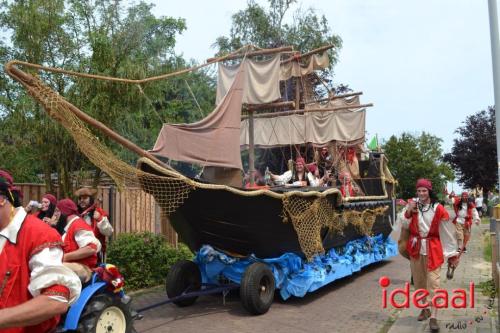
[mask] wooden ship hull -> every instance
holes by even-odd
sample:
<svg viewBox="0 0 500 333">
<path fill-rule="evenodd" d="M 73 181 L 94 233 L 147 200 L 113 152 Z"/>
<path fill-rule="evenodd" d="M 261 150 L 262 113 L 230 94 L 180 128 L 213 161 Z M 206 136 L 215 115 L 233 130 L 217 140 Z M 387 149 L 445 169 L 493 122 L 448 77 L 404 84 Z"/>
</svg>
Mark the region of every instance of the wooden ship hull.
<svg viewBox="0 0 500 333">
<path fill-rule="evenodd" d="M 295 253 L 304 256 L 301 249 L 297 234 L 291 222 L 285 223 L 281 217 L 283 208 L 281 200 L 262 195 L 257 197 L 243 197 L 227 191 L 205 190 L 196 190 L 170 218 L 173 227 L 179 235 L 181 240 L 187 244 L 194 253 L 202 246 L 206 244 L 229 254 L 240 256 L 254 255 L 260 258 L 271 258 L 278 257 L 285 253 Z M 348 225 L 341 234 L 324 230 L 322 237 L 323 247 L 326 251 L 330 249 L 344 246 L 348 241 L 364 237 L 353 225 Z M 386 238 L 392 230 L 389 214 L 382 216 L 378 215 L 370 233 L 376 235 L 383 234 Z M 392 203 L 390 201 L 364 202 L 377 207 Z"/>
<path fill-rule="evenodd" d="M 304 257 L 308 256 L 302 251 L 298 233 L 290 219 L 284 219 L 286 215 L 283 205 L 282 195 L 297 193 L 314 193 L 321 195 L 326 193 L 325 198 L 339 214 L 350 211 L 362 212 L 367 209 L 385 209 L 383 214 L 377 216 L 368 234 L 374 236 L 382 234 L 385 239 L 391 232 L 395 217 L 394 200 L 389 196 L 358 197 L 349 202 L 342 202 L 340 193 L 327 188 L 295 188 L 279 187 L 263 190 L 245 190 L 225 186 L 211 187 L 199 187 L 189 193 L 188 197 L 169 217 L 171 224 L 182 242 L 186 243 L 194 253 L 204 245 L 209 245 L 232 256 L 243 256 L 254 255 L 260 258 L 275 258 L 287 253 L 294 253 Z M 349 241 L 361 238 L 367 235 L 351 224 L 346 224 L 341 231 L 325 228 L 320 231 L 321 242 L 325 251 L 343 246 Z M 147 173 L 161 175 L 159 169 L 141 160 L 138 167 Z M 146 185 L 142 188 L 154 196 L 160 195 Z M 308 199 L 312 201 L 318 197 L 314 195 Z M 253 192 L 258 195 L 244 195 Z"/>
</svg>

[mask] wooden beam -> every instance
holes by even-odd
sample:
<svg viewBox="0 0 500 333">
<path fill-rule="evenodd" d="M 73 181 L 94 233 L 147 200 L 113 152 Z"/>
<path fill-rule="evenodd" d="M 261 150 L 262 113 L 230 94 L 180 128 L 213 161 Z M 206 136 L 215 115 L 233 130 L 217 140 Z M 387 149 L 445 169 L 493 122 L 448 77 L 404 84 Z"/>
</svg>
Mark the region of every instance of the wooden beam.
<svg viewBox="0 0 500 333">
<path fill-rule="evenodd" d="M 262 55 L 273 54 L 283 52 L 288 52 L 293 51 L 293 47 L 291 46 L 288 46 L 284 47 L 269 49 L 264 49 L 256 51 L 254 51 L 246 53 L 246 57 L 250 57 Z M 229 56 L 214 57 L 207 59 L 206 62 L 209 63 L 213 62 L 219 59 L 222 60 L 229 60 L 241 58 L 245 56 L 245 53 L 239 53 L 241 54 L 227 55 Z"/>
<path fill-rule="evenodd" d="M 297 110 L 291 111 L 284 111 L 278 112 L 264 113 L 253 115 L 253 118 L 269 118 L 273 117 L 290 115 L 295 114 L 301 114 L 311 112 L 329 112 L 346 110 L 351 109 L 357 109 L 369 107 L 374 107 L 373 103 L 366 104 L 362 104 L 354 106 L 346 106 L 334 108 L 304 109 Z M 242 116 L 241 119 L 243 120 L 248 118 L 248 116 Z"/>
<path fill-rule="evenodd" d="M 299 60 L 302 58 L 304 58 L 314 54 L 320 53 L 324 51 L 328 50 L 334 47 L 334 45 L 327 45 L 310 51 L 306 53 L 302 54 L 299 53 L 297 56 L 297 54 L 289 58 L 284 60 L 281 62 L 282 64 L 290 62 L 295 60 Z"/>
<path fill-rule="evenodd" d="M 286 101 L 282 102 L 278 102 L 261 104 L 246 104 L 243 108 L 249 111 L 254 111 L 266 109 L 290 108 L 295 108 L 295 103 L 292 101 Z"/>
<path fill-rule="evenodd" d="M 254 111 L 250 111 L 248 115 L 248 121 L 249 149 L 249 176 L 250 186 L 253 186 L 255 183 L 255 162 L 254 140 Z"/>
<path fill-rule="evenodd" d="M 162 80 L 174 76 L 194 71 L 215 63 L 229 59 L 235 59 L 244 56 L 238 50 L 225 56 L 211 58 L 206 63 L 183 69 L 177 71 L 143 79 L 131 79 L 111 77 L 101 75 L 82 73 L 66 70 L 60 68 L 48 67 L 17 60 L 9 61 L 4 67 L 6 71 L 14 66 L 19 65 L 39 70 L 85 78 L 130 84 L 138 84 L 136 85 Z M 281 47 L 283 48 L 269 49 L 264 49 L 248 53 L 247 56 L 250 56 L 291 51 L 293 47 Z"/>
<path fill-rule="evenodd" d="M 323 102 L 336 99 L 344 98 L 362 95 L 364 93 L 362 92 L 352 92 L 354 93 L 349 93 L 340 95 L 336 95 L 331 97 L 328 97 L 321 99 L 313 101 L 309 101 L 304 104 L 311 104 Z"/>
<path fill-rule="evenodd" d="M 298 110 L 300 109 L 300 85 L 299 85 L 301 81 L 300 81 L 299 77 L 296 77 L 295 80 L 295 85 L 296 83 L 295 90 L 295 109 Z"/>
</svg>

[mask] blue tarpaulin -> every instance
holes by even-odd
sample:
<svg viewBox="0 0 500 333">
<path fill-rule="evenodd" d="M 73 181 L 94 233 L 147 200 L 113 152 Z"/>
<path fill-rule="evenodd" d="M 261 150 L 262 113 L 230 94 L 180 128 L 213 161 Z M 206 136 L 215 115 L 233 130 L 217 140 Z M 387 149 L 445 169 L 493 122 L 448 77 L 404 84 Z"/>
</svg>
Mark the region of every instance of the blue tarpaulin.
<svg viewBox="0 0 500 333">
<path fill-rule="evenodd" d="M 218 284 L 223 277 L 235 283 L 241 283 L 241 279 L 246 268 L 254 262 L 262 262 L 268 264 L 274 275 L 276 286 L 285 301 L 291 296 L 302 297 L 308 292 L 314 291 L 323 286 L 333 281 L 352 274 L 371 264 L 388 258 L 397 255 L 397 244 L 388 236 L 385 240 L 382 234 L 374 237 L 365 237 L 348 242 L 344 247 L 330 250 L 324 254 L 315 256 L 310 263 L 294 253 L 286 253 L 277 258 L 260 259 L 252 255 L 244 258 L 235 258 L 218 251 L 206 244 L 197 252 L 195 260 L 200 269 L 204 283 Z"/>
</svg>

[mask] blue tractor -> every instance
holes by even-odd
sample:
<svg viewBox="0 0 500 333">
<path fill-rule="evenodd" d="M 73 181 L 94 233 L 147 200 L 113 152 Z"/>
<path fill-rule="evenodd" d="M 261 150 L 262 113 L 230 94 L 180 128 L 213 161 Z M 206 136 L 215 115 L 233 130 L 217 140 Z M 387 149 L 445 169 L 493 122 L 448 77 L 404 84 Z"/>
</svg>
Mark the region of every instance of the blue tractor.
<svg viewBox="0 0 500 333">
<path fill-rule="evenodd" d="M 109 283 L 102 280 L 97 273 L 93 273 L 91 280 L 82 286 L 82 291 L 77 301 L 70 307 L 68 311 L 62 318 L 59 326 L 56 332 L 76 332 L 81 333 L 85 332 L 96 333 L 134 333 L 133 320 L 139 315 L 131 307 L 131 298 L 122 290 L 115 293 L 108 288 Z"/>
</svg>

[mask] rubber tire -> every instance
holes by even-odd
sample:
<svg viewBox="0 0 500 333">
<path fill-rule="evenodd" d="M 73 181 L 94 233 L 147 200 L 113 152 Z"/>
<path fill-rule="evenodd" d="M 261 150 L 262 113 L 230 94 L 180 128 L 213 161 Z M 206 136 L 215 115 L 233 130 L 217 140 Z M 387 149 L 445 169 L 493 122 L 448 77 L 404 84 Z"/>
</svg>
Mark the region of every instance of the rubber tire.
<svg viewBox="0 0 500 333">
<path fill-rule="evenodd" d="M 240 287 L 240 297 L 243 307 L 250 313 L 254 315 L 260 315 L 266 313 L 272 305 L 274 299 L 275 285 L 274 275 L 268 266 L 262 263 L 253 263 L 245 270 Z"/>
<path fill-rule="evenodd" d="M 186 260 L 180 260 L 173 265 L 170 269 L 166 279 L 166 291 L 169 298 L 172 298 L 180 295 L 189 288 L 189 291 L 195 291 L 200 290 L 202 281 L 201 277 L 201 273 L 198 267 L 194 262 Z M 182 299 L 172 302 L 180 307 L 185 307 L 194 304 L 198 296 L 191 297 Z"/>
<path fill-rule="evenodd" d="M 107 308 L 116 307 L 120 309 L 125 317 L 126 327 L 124 332 L 117 332 L 120 333 L 130 333 L 135 332 L 130 308 L 130 303 L 124 304 L 118 296 L 106 294 L 99 294 L 92 297 L 84 308 L 81 315 L 76 332 L 83 333 L 89 332 L 91 333 L 95 333 L 97 328 L 97 324 L 100 317 L 106 310 Z M 115 332 L 114 330 L 109 332 Z"/>
</svg>

